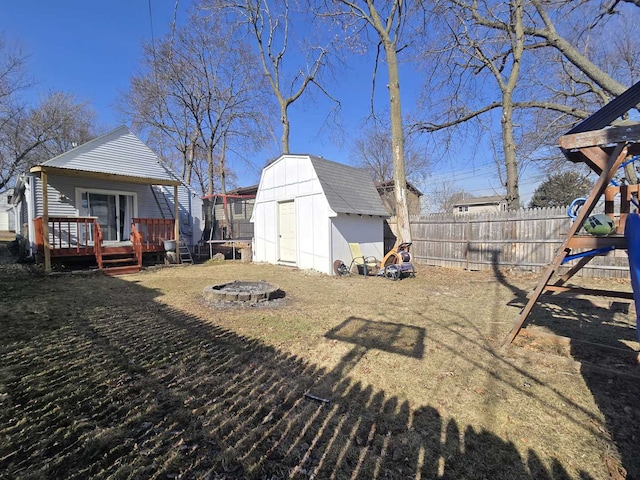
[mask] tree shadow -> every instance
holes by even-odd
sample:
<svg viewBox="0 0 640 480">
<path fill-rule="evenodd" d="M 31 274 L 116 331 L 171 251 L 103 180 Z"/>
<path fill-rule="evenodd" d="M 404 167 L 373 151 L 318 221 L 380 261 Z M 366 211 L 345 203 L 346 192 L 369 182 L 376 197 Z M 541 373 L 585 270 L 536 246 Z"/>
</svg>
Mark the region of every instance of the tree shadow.
<svg viewBox="0 0 640 480">
<path fill-rule="evenodd" d="M 252 479 L 305 478 L 328 479 L 439 478 L 477 478 L 510 479 L 569 478 L 566 470 L 557 462 L 548 469 L 533 450 L 523 459 L 514 445 L 487 431 L 450 420 L 445 422 L 436 408 L 429 406 L 412 409 L 408 402 L 353 380 L 345 373 L 358 361 L 359 349 L 380 348 L 397 355 L 422 358 L 425 333 L 421 328 L 351 317 L 327 334 L 328 338 L 341 338 L 356 345 L 333 370 L 327 370 L 254 339 L 247 338 L 155 301 L 160 293 L 117 278 L 42 278 L 38 287 L 66 300 L 40 313 L 45 323 L 47 318 L 56 318 L 56 328 L 39 330 L 34 322 L 32 335 L 17 334 L 3 342 L 3 362 L 0 368 L 2 409 L 0 415 L 2 477 L 18 479 L 35 478 L 243 478 Z M 68 296 L 80 283 L 97 293 L 90 297 Z M 13 279 L 12 287 L 26 291 L 34 286 L 33 279 Z M 328 401 L 319 401 L 304 394 L 320 391 Z M 408 338 L 419 345 L 401 343 Z M 0 328 L 8 321 L 1 317 Z"/>
</svg>

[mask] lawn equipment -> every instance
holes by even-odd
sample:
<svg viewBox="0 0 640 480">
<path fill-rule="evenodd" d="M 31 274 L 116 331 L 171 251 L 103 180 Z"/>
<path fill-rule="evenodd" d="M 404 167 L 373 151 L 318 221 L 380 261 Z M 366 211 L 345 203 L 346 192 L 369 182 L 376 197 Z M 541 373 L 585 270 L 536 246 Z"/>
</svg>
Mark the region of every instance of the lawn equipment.
<svg viewBox="0 0 640 480">
<path fill-rule="evenodd" d="M 410 252 L 411 242 L 404 242 L 406 243 L 401 243 L 396 247 L 388 252 L 383 258 L 378 275 L 388 278 L 394 281 L 406 277 L 415 277 L 415 270 L 412 261 L 412 256 Z"/>
<path fill-rule="evenodd" d="M 333 266 L 334 275 L 343 276 L 356 272 L 361 272 L 365 275 L 374 275 L 384 277 L 395 281 L 407 277 L 415 277 L 415 271 L 412 261 L 410 250 L 412 243 L 406 242 L 395 247 L 386 254 L 381 262 L 377 261 L 372 257 L 365 257 L 360 253 L 358 244 L 351 244 L 349 246 L 358 245 L 358 249 L 356 253 L 352 250 L 353 260 L 349 268 L 340 260 L 334 261 Z"/>
</svg>

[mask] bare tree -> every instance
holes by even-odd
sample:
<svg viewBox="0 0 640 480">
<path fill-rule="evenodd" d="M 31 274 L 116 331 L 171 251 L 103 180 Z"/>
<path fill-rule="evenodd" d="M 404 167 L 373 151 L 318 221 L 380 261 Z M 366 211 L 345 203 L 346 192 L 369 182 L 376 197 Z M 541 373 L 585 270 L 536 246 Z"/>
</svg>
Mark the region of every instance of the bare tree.
<svg viewBox="0 0 640 480">
<path fill-rule="evenodd" d="M 78 143 L 82 143 L 94 137 L 93 126 L 95 116 L 87 104 L 77 101 L 73 95 L 61 92 L 51 92 L 44 96 L 41 101 L 34 106 L 29 105 L 23 95 L 35 83 L 27 76 L 27 55 L 0 37 L 0 191 L 12 185 L 17 175 L 26 171 L 29 167 L 65 152 Z"/>
<path fill-rule="evenodd" d="M 434 213 L 452 213 L 455 204 L 461 200 L 473 198 L 474 196 L 463 189 L 454 182 L 447 180 L 437 182 L 428 194 L 430 201 L 430 209 L 434 211 Z"/>
<path fill-rule="evenodd" d="M 249 150 L 258 148 L 267 136 L 269 111 L 266 96 L 267 89 L 262 76 L 255 71 L 256 60 L 247 44 L 228 35 L 221 18 L 209 15 L 201 15 L 195 10 L 188 25 L 173 32 L 157 44 L 146 47 L 144 61 L 145 73 L 132 79 L 131 88 L 124 100 L 125 107 L 132 115 L 137 125 L 147 129 L 174 147 L 180 154 L 183 178 L 190 184 L 194 173 L 203 193 L 214 194 L 214 184 L 218 183 L 222 193 L 226 192 L 227 148 L 237 143 Z"/>
<path fill-rule="evenodd" d="M 172 163 L 172 148 L 179 152 L 179 169 L 182 177 L 187 183 L 191 183 L 199 132 L 197 124 L 201 109 L 201 95 L 197 94 L 191 79 L 189 62 L 175 54 L 172 43 L 166 38 L 155 45 L 148 44 L 143 47 L 144 54 L 142 61 L 143 73 L 131 78 L 129 90 L 123 94 L 119 107 L 122 112 L 131 119 L 133 129 L 146 131 L 149 137 L 147 141 L 153 145 L 165 160 Z M 171 150 L 165 150 L 168 144 Z"/>
<path fill-rule="evenodd" d="M 198 19 L 204 26 L 200 29 L 195 29 L 193 24 L 189 26 L 190 32 L 188 45 L 193 61 L 193 74 L 200 79 L 199 91 L 205 92 L 202 101 L 202 118 L 197 124 L 200 134 L 200 141 L 205 154 L 209 181 L 206 194 L 213 194 L 213 180 L 216 175 L 220 182 L 220 192 L 226 194 L 225 174 L 226 170 L 227 146 L 235 140 L 242 141 L 247 145 L 251 143 L 254 148 L 260 145 L 265 137 L 267 119 L 265 86 L 260 75 L 256 75 L 254 64 L 255 60 L 245 42 L 239 42 L 224 33 L 213 16 Z M 217 46 L 214 51 L 212 44 Z"/>
<path fill-rule="evenodd" d="M 408 2 L 404 0 L 390 0 L 377 7 L 374 0 L 324 0 L 322 9 L 317 9 L 315 14 L 340 21 L 344 32 L 356 32 L 366 35 L 363 30 L 372 29 L 375 34 L 377 54 L 376 59 L 376 72 L 380 49 L 383 50 L 387 66 L 391 136 L 391 153 L 393 160 L 394 186 L 396 205 L 397 230 L 396 235 L 399 242 L 411 242 L 411 236 L 407 200 L 403 123 L 398 62 L 398 53 L 403 47 L 399 44 L 407 14 L 406 8 Z"/>
<path fill-rule="evenodd" d="M 539 157 L 545 146 L 554 144 L 558 136 L 580 119 L 586 118 L 592 111 L 626 88 L 611 76 L 615 71 L 628 78 L 618 67 L 611 66 L 608 73 L 593 60 L 599 58 L 602 65 L 607 65 L 606 57 L 617 58 L 611 52 L 599 54 L 586 39 L 593 38 L 593 44 L 601 47 L 612 42 L 597 42 L 599 22 L 590 22 L 595 16 L 587 7 L 590 2 L 548 4 L 533 0 L 511 0 L 507 3 L 486 1 L 445 0 L 436 4 L 434 12 L 440 20 L 439 27 L 451 32 L 432 44 L 430 60 L 438 62 L 434 71 L 441 75 L 439 87 L 429 86 L 429 92 L 448 91 L 448 101 L 437 95 L 430 99 L 433 109 L 429 109 L 432 120 L 417 123 L 414 127 L 425 132 L 435 132 L 446 129 L 452 132 L 465 123 L 487 117 L 495 110 L 499 111 L 502 130 L 502 163 L 506 172 L 505 185 L 510 206 L 514 208 L 518 206 L 517 182 L 521 165 L 526 159 Z M 618 51 L 627 64 L 634 63 L 633 45 L 620 43 Z M 491 94 L 484 84 L 486 71 L 497 81 L 500 97 Z M 573 32 L 571 39 L 560 36 L 554 22 L 560 22 L 564 32 Z M 587 54 L 580 51 L 578 44 L 589 46 L 593 51 Z M 438 106 L 447 105 L 437 117 Z M 448 45 L 441 43 L 442 38 L 449 39 Z"/>
<path fill-rule="evenodd" d="M 557 31 L 552 15 L 547 10 L 547 3 L 539 0 L 529 0 L 534 8 L 538 16 L 538 20 L 535 24 L 524 26 L 524 32 L 525 34 L 541 41 L 543 46 L 550 47 L 557 50 L 570 62 L 608 96 L 618 96 L 628 88 L 619 82 L 593 62 L 574 44 Z M 489 22 L 490 28 L 505 28 Z"/>
<path fill-rule="evenodd" d="M 40 104 L 32 108 L 22 107 L 7 112 L 0 120 L 2 126 L 0 130 L 0 191 L 13 183 L 17 174 L 26 171 L 29 167 L 63 153 L 79 143 L 84 143 L 95 136 L 93 130 L 94 114 L 87 104 L 77 102 L 73 95 L 60 92 L 51 92 L 43 99 Z"/>
<path fill-rule="evenodd" d="M 374 181 L 381 182 L 393 179 L 394 168 L 392 144 L 388 122 L 382 121 L 374 121 L 367 126 L 355 140 L 352 149 L 353 164 L 369 171 Z M 414 182 L 422 179 L 426 175 L 429 165 L 429 160 L 425 150 L 417 142 L 417 136 L 406 136 L 405 143 L 405 170 L 407 180 Z"/>
<path fill-rule="evenodd" d="M 328 63 L 331 49 L 331 42 L 320 43 L 313 45 L 292 44 L 293 31 L 291 17 L 290 0 L 203 0 L 202 7 L 216 10 L 220 12 L 230 12 L 233 16 L 231 21 L 237 22 L 237 27 L 248 29 L 257 49 L 262 70 L 278 103 L 280 114 L 280 123 L 282 128 L 281 143 L 282 153 L 290 153 L 290 132 L 289 107 L 305 93 L 311 85 L 316 87 L 339 108 L 339 103 L 320 82 L 320 74 L 330 67 Z M 292 74 L 293 70 L 285 67 L 285 59 L 290 63 L 296 55 L 304 58 L 303 65 Z M 298 19 L 305 14 L 298 12 Z"/>
<path fill-rule="evenodd" d="M 26 66 L 26 62 L 27 56 L 19 48 L 9 44 L 1 35 L 0 38 L 0 111 L 5 117 L 9 110 L 13 108 L 18 93 L 32 86 L 32 81 L 27 77 Z"/>
</svg>

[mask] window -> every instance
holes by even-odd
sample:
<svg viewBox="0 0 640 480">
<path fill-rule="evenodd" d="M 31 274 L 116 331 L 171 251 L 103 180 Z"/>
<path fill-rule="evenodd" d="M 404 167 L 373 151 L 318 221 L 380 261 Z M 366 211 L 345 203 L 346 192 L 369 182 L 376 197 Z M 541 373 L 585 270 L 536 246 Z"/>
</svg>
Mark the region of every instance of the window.
<svg viewBox="0 0 640 480">
<path fill-rule="evenodd" d="M 458 212 L 468 212 L 469 208 L 469 206 L 467 205 L 463 206 L 459 206 L 458 208 Z"/>
</svg>

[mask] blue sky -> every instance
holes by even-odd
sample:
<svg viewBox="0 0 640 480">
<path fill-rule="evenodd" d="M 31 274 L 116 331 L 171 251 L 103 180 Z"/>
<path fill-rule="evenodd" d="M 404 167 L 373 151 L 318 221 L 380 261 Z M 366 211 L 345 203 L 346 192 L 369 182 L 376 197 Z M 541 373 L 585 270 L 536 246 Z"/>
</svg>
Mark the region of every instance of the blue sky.
<svg viewBox="0 0 640 480">
<path fill-rule="evenodd" d="M 143 0 L 109 0 L 100 2 L 88 0 L 16 0 L 0 2 L 0 31 L 9 42 L 18 42 L 29 55 L 28 70 L 37 83 L 31 93 L 34 98 L 52 89 L 74 93 L 79 100 L 88 101 L 97 113 L 100 130 L 107 131 L 127 122 L 115 110 L 114 105 L 120 94 L 128 88 L 130 76 L 135 73 L 141 54 L 141 43 L 162 36 L 169 31 L 174 13 L 175 1 Z M 337 140 L 330 129 L 321 129 L 329 108 L 321 95 L 316 94 L 294 105 L 291 110 L 292 124 L 291 151 L 316 154 L 343 163 L 349 163 L 350 148 L 347 142 Z M 358 133 L 369 110 L 372 70 L 371 58 L 354 57 L 329 90 L 342 102 L 342 122 L 347 139 Z M 422 188 L 448 179 L 476 195 L 494 195 L 499 184 L 495 177 L 495 167 L 492 159 L 477 158 L 472 161 L 465 159 L 462 166 L 446 159 L 437 162 L 432 172 L 433 176 Z M 248 161 L 236 160 L 235 168 L 240 186 L 258 182 L 261 166 L 278 153 L 279 138 L 274 138 L 272 145 Z M 411 72 L 406 65 L 401 73 L 404 112 L 409 112 L 415 108 L 420 86 L 419 72 Z M 387 104 L 383 65 L 379 70 L 377 105 L 381 112 Z M 188 1 L 180 0 L 177 19 L 179 24 L 185 21 Z M 528 181 L 521 193 L 526 198 L 534 188 Z"/>
<path fill-rule="evenodd" d="M 139 0 L 111 0 L 100 2 L 76 0 L 49 1 L 45 0 L 23 0 L 19 2 L 0 2 L 0 30 L 8 41 L 18 42 L 29 55 L 28 64 L 29 72 L 37 82 L 34 95 L 53 89 L 74 93 L 79 99 L 89 101 L 96 111 L 102 127 L 108 129 L 122 124 L 112 105 L 121 91 L 127 89 L 131 74 L 135 71 L 141 52 L 141 42 L 151 40 L 151 26 L 148 1 Z M 152 4 L 153 26 L 156 37 L 164 33 L 173 16 L 173 6 L 167 1 L 161 3 L 156 1 Z"/>
</svg>

